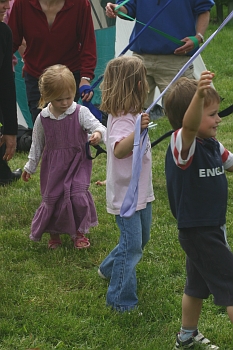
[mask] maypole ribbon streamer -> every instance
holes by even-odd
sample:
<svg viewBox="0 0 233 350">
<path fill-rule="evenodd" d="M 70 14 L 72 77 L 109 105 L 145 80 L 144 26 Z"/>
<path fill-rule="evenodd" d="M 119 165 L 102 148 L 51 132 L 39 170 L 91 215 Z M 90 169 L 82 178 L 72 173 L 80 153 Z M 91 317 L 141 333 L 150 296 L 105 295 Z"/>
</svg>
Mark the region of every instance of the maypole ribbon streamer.
<svg viewBox="0 0 233 350">
<path fill-rule="evenodd" d="M 151 26 L 148 26 L 148 28 L 161 35 L 162 36 L 166 37 L 166 38 L 180 46 L 184 45 L 186 43 L 166 33 L 155 28 Z M 118 14 L 132 21 L 134 21 L 134 20 L 138 23 L 144 26 L 146 26 L 146 24 L 142 22 L 127 15 L 120 11 L 118 11 Z M 193 38 L 194 37 L 189 37 L 192 38 Z M 197 41 L 199 40 L 197 39 L 196 39 Z M 196 48 L 198 46 L 197 44 Z M 195 36 L 194 38 L 196 38 Z M 192 40 L 194 39 L 190 39 Z"/>
<path fill-rule="evenodd" d="M 141 133 L 135 133 L 134 142 L 133 157 L 132 170 L 133 168 L 131 180 L 124 199 L 120 212 L 120 216 L 131 217 L 134 213 L 136 209 L 138 198 L 138 182 L 139 178 L 138 174 L 142 173 L 141 172 L 142 166 L 142 158 L 145 152 L 147 146 L 148 140 L 148 129 L 144 129 Z M 136 121 L 135 130 L 141 130 L 141 114 Z"/>
<path fill-rule="evenodd" d="M 128 2 L 130 1 L 128 0 L 124 0 L 122 3 L 115 7 L 115 11 L 119 9 L 119 8 L 123 6 Z"/>
<path fill-rule="evenodd" d="M 145 129 L 141 134 L 141 114 L 137 119 L 135 127 L 134 145 L 133 152 L 132 171 L 132 175 L 129 186 L 122 204 L 120 211 L 120 216 L 122 217 L 129 218 L 135 213 L 137 204 L 138 192 L 138 185 L 142 164 L 138 165 L 137 162 L 141 162 L 145 149 L 146 145 L 144 145 L 147 141 L 145 137 Z M 160 100 L 170 87 L 176 80 L 182 76 L 189 66 L 195 59 L 204 49 L 217 34 L 233 17 L 233 10 L 226 18 L 219 27 L 194 54 L 177 74 L 166 88 L 155 100 L 148 108 L 146 111 L 148 114 L 155 104 Z"/>
</svg>

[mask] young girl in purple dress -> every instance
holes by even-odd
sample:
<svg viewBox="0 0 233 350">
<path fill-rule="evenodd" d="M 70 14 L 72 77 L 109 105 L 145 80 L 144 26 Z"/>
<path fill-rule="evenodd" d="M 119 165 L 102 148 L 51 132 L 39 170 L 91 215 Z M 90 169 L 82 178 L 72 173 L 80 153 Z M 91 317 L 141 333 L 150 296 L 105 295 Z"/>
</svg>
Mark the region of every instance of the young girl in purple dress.
<svg viewBox="0 0 233 350">
<path fill-rule="evenodd" d="M 39 106 L 42 110 L 35 122 L 33 132 L 31 149 L 29 155 L 29 160 L 26 164 L 22 176 L 23 180 L 27 182 L 31 176 L 35 172 L 41 158 L 40 180 L 41 186 L 42 201 L 33 218 L 31 229 L 30 239 L 34 241 L 40 241 L 43 233 L 46 232 L 50 234 L 50 239 L 48 243 L 48 248 L 55 249 L 62 244 L 60 234 L 69 234 L 74 243 L 74 247 L 79 249 L 89 247 L 90 243 L 86 235 L 91 227 L 96 226 L 98 222 L 95 207 L 89 188 L 92 168 L 92 162 L 87 159 L 85 146 L 88 141 L 88 135 L 90 133 L 89 142 L 94 146 L 105 139 L 106 128 L 92 115 L 89 109 L 74 102 L 76 87 L 75 79 L 71 71 L 65 65 L 55 65 L 46 69 L 39 79 L 39 87 L 41 95 Z"/>
</svg>

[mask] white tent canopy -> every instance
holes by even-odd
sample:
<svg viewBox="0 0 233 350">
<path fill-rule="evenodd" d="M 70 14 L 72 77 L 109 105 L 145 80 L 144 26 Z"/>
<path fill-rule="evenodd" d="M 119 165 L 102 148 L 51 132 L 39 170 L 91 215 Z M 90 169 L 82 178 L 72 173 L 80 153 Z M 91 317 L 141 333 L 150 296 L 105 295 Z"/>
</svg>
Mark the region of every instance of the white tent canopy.
<svg viewBox="0 0 233 350">
<path fill-rule="evenodd" d="M 17 112 L 18 124 L 24 126 L 26 128 L 28 128 L 28 126 L 22 113 L 18 104 L 17 102 Z"/>
</svg>

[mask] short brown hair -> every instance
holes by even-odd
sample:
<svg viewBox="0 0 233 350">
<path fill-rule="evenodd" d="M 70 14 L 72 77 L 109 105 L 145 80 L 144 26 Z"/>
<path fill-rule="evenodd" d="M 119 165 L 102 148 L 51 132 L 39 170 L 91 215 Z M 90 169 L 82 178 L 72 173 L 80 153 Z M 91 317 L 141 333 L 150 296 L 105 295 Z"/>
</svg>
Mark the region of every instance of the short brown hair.
<svg viewBox="0 0 233 350">
<path fill-rule="evenodd" d="M 185 113 L 188 108 L 195 93 L 198 85 L 198 81 L 194 79 L 189 79 L 185 77 L 182 77 L 176 81 L 167 92 L 165 95 L 164 103 L 165 113 L 168 118 L 170 123 L 174 130 L 176 130 L 182 127 L 182 123 Z M 210 87 L 207 91 L 206 95 L 204 99 L 204 107 L 208 107 L 214 100 L 219 104 L 221 100 L 219 95 L 213 87 Z"/>
</svg>

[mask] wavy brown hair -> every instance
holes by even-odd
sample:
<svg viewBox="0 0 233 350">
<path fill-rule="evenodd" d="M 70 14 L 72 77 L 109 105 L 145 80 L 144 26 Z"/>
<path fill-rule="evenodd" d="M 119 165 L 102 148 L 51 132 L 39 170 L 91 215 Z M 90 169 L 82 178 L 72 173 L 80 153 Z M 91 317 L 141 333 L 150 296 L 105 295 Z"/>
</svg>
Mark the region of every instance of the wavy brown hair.
<svg viewBox="0 0 233 350">
<path fill-rule="evenodd" d="M 120 56 L 109 61 L 107 65 L 102 83 L 99 85 L 102 92 L 102 100 L 100 108 L 104 111 L 115 116 L 122 114 L 132 113 L 134 115 L 141 112 L 148 95 L 148 85 L 146 77 L 146 70 L 142 58 L 139 56 L 126 57 L 128 56 Z"/>
<path fill-rule="evenodd" d="M 38 107 L 42 109 L 46 104 L 54 100 L 59 98 L 64 92 L 69 92 L 74 98 L 76 91 L 76 83 L 73 74 L 67 67 L 63 65 L 58 64 L 48 67 L 39 78 L 39 88 L 41 96 L 39 102 Z"/>
</svg>

